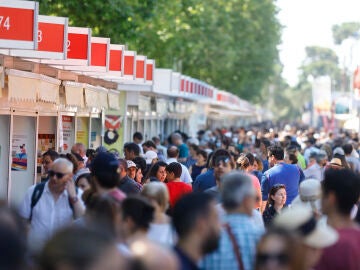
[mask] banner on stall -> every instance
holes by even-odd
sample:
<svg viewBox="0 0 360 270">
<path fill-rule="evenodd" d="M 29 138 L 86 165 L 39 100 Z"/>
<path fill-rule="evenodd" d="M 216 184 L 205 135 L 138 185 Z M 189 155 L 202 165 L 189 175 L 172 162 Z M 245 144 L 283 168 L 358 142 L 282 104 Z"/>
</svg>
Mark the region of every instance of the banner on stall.
<svg viewBox="0 0 360 270">
<path fill-rule="evenodd" d="M 78 143 L 82 143 L 87 147 L 88 147 L 89 137 L 89 118 L 83 117 L 78 117 L 77 119 L 77 123 L 76 142 Z"/>
</svg>

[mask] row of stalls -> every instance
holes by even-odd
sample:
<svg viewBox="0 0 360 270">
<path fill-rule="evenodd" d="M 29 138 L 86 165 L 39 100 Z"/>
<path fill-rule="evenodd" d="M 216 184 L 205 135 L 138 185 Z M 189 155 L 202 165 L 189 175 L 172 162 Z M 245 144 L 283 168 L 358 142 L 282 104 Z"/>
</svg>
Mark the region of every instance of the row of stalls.
<svg viewBox="0 0 360 270">
<path fill-rule="evenodd" d="M 194 136 L 199 129 L 245 124 L 256 117 L 255 109 L 251 104 L 225 91 L 221 91 L 210 85 L 172 70 L 156 68 L 155 61 L 128 49 L 125 45 L 111 43 L 109 38 L 93 37 L 91 28 L 69 27 L 67 18 L 38 15 L 38 2 L 26 1 L 0 1 L 0 11 L 3 17 L 0 21 L 0 193 L 0 199 L 5 199 L 15 204 L 19 203 L 27 189 L 39 179 L 42 172 L 41 155 L 50 148 L 64 154 L 69 153 L 74 142 L 80 142 L 90 149 L 104 146 L 109 150 L 121 152 L 124 142 L 131 140 L 134 131 L 142 132 L 146 140 L 158 135 L 162 140 L 175 130 L 180 130 Z"/>
</svg>

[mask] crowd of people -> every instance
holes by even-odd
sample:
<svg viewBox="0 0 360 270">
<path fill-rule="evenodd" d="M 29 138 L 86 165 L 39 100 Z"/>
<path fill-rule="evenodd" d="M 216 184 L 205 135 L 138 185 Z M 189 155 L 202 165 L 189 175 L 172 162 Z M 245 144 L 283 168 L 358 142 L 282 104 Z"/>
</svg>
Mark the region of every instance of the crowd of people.
<svg viewBox="0 0 360 270">
<path fill-rule="evenodd" d="M 176 131 L 162 141 L 158 136 L 146 141 L 140 132 L 133 133 L 133 141 L 124 143 L 121 156 L 118 151 L 109 151 L 104 147 L 89 149 L 77 142 L 66 155 L 50 149 L 42 155 L 43 174 L 40 181 L 28 189 L 22 202 L 17 209 L 10 208 L 4 201 L 0 205 L 0 269 L 42 269 L 50 270 L 101 269 L 110 270 L 121 269 L 238 270 L 311 270 L 360 269 L 360 180 L 359 137 L 356 133 L 340 132 L 334 134 L 308 129 L 299 129 L 287 125 L 281 129 L 258 127 L 205 130 L 200 130 L 195 137 L 189 137 L 180 131 Z"/>
</svg>

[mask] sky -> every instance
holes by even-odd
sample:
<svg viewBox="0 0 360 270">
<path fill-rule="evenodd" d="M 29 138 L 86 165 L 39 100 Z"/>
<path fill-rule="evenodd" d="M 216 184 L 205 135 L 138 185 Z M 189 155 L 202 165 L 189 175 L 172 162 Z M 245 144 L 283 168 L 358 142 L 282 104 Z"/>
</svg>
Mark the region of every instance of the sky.
<svg viewBox="0 0 360 270">
<path fill-rule="evenodd" d="M 318 46 L 329 47 L 335 50 L 339 56 L 340 62 L 345 62 L 352 66 L 360 65 L 360 41 L 354 44 L 349 41 L 349 43 L 345 43 L 342 47 L 338 47 L 333 44 L 332 33 L 331 27 L 335 24 L 339 24 L 345 22 L 360 22 L 360 0 L 277 0 L 276 3 L 280 10 L 278 16 L 280 22 L 283 26 L 282 39 L 282 43 L 279 47 L 281 61 L 284 65 L 283 76 L 291 86 L 296 85 L 299 73 L 298 69 L 305 57 L 305 46 Z M 352 46 L 352 54 L 356 60 L 350 62 L 349 51 Z"/>
</svg>

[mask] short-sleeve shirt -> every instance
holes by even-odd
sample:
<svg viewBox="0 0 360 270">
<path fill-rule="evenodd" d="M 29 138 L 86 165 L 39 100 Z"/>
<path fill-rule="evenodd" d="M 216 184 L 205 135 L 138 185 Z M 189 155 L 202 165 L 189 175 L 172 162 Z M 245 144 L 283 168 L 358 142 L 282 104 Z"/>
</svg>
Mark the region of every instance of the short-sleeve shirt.
<svg viewBox="0 0 360 270">
<path fill-rule="evenodd" d="M 176 202 L 184 195 L 188 193 L 192 192 L 192 188 L 190 185 L 183 182 L 168 182 L 170 183 L 166 183 L 169 193 L 169 195 L 170 207 L 173 208 Z"/>
</svg>

